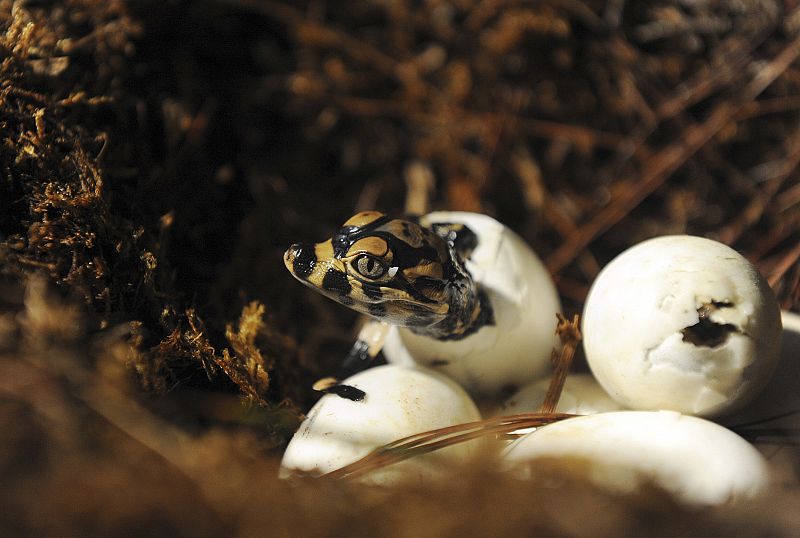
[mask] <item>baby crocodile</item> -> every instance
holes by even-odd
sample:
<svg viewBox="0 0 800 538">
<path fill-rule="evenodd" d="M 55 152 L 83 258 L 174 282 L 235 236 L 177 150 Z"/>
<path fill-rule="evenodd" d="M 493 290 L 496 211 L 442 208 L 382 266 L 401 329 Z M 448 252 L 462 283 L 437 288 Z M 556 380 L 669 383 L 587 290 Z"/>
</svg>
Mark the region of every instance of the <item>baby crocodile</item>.
<svg viewBox="0 0 800 538">
<path fill-rule="evenodd" d="M 315 244 L 294 244 L 284 254 L 286 268 L 301 282 L 344 305 L 388 323 L 405 327 L 417 334 L 440 340 L 462 339 L 493 321 L 491 306 L 465 267 L 464 262 L 477 244 L 477 236 L 464 225 L 445 223 L 423 225 L 421 220 L 392 218 L 376 211 L 360 212 L 345 222 L 329 240 Z"/>
</svg>

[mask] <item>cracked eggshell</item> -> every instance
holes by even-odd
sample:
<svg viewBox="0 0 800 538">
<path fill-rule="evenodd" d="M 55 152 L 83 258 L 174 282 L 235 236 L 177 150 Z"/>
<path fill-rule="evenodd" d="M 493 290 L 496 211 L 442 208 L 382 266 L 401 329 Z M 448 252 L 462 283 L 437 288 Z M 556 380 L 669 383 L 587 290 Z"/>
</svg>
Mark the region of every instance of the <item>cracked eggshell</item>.
<svg viewBox="0 0 800 538">
<path fill-rule="evenodd" d="M 774 294 L 754 266 L 734 250 L 713 240 L 689 236 L 664 236 L 643 242 L 625 251 L 603 269 L 592 286 L 584 310 L 582 329 L 587 360 L 596 378 L 609 394 L 629 409 L 669 409 L 695 415 L 712 416 L 736 409 L 758 393 L 774 371 L 778 355 L 781 329 L 780 312 Z"/>
<path fill-rule="evenodd" d="M 770 482 L 769 470 L 765 459 L 746 441 L 726 428 L 709 421 L 671 411 L 620 411 L 572 418 L 545 426 L 515 441 L 503 453 L 504 464 L 524 478 L 528 478 L 538 461 L 562 461 L 573 469 L 582 469 L 593 483 L 615 491 L 635 494 L 646 481 L 654 483 L 684 503 L 692 505 L 720 505 L 758 496 L 767 489 Z"/>
<path fill-rule="evenodd" d="M 619 410 L 623 408 L 612 398 L 608 394 L 590 374 L 569 374 L 566 379 L 555 411 L 559 413 L 567 413 L 585 415 Z M 527 385 L 519 390 L 502 404 L 501 414 L 512 414 L 537 412 L 543 403 L 551 380 L 546 378 Z"/>
<path fill-rule="evenodd" d="M 463 223 L 478 236 L 478 245 L 465 264 L 471 275 L 486 293 L 493 309 L 496 324 L 483 327 L 474 334 L 460 340 L 441 341 L 417 335 L 405 328 L 391 327 L 383 351 L 390 363 L 417 364 L 431 368 L 452 378 L 474 395 L 496 394 L 503 388 L 520 385 L 536 379 L 548 370 L 551 350 L 558 342 L 555 336 L 556 313 L 560 311 L 560 302 L 550 275 L 540 260 L 520 237 L 499 222 L 485 215 L 465 212 L 434 212 L 424 217 L 423 222 L 435 223 L 440 222 Z"/>
<path fill-rule="evenodd" d="M 294 469 L 320 475 L 343 467 L 360 459 L 376 448 L 410 435 L 442 427 L 479 420 L 480 415 L 474 403 L 464 390 L 451 380 L 437 373 L 418 368 L 395 365 L 384 365 L 364 371 L 344 380 L 341 384 L 353 386 L 365 392 L 363 401 L 354 401 L 332 394 L 326 394 L 312 408 L 287 447 L 281 465 L 281 477 L 288 477 Z M 392 465 L 365 475 L 363 481 L 384 486 L 402 480 L 422 480 L 436 476 L 447 463 L 461 463 L 473 456 L 482 445 L 475 441 L 460 444 Z"/>
</svg>

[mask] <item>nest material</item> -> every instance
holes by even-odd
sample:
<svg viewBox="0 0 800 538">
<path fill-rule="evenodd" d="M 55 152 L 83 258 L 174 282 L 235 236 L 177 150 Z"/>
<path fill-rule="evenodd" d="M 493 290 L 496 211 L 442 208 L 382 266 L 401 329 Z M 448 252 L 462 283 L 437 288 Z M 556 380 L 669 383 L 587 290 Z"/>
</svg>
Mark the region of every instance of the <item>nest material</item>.
<svg viewBox="0 0 800 538">
<path fill-rule="evenodd" d="M 578 311 L 596 271 L 623 248 L 657 233 L 691 233 L 715 237 L 739 249 L 761 268 L 787 309 L 800 305 L 800 198 L 796 171 L 800 156 L 800 17 L 795 8 L 772 1 L 538 2 L 532 5 L 495 2 L 361 3 L 343 11 L 322 5 L 236 0 L 161 2 L 0 0 L 0 263 L 0 474 L 4 477 L 2 525 L 14 533 L 69 534 L 127 532 L 290 532 L 300 523 L 312 534 L 347 532 L 585 532 L 587 520 L 612 533 L 633 532 L 657 517 L 665 527 L 781 533 L 795 522 L 790 507 L 768 522 L 758 511 L 690 516 L 658 495 L 614 498 L 560 471 L 542 475 L 565 484 L 559 491 L 464 471 L 464 482 L 437 492 L 400 491 L 389 500 L 349 485 L 326 483 L 288 489 L 276 483 L 274 456 L 314 397 L 310 381 L 330 372 L 349 348 L 355 316 L 294 284 L 279 261 L 286 244 L 324 237 L 356 209 L 377 208 L 399 213 L 408 190 L 414 206 L 490 212 L 533 243 L 554 274 L 569 311 Z M 772 499 L 773 510 L 797 500 L 796 485 Z M 313 524 L 302 515 L 309 505 L 317 511 Z M 352 518 L 369 506 L 375 517 Z"/>
</svg>

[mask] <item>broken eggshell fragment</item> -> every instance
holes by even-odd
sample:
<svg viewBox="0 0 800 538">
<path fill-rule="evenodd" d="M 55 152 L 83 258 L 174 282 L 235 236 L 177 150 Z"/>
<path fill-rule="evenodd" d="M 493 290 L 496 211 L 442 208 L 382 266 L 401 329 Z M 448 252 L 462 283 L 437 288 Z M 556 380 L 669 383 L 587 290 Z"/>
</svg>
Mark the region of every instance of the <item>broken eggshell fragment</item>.
<svg viewBox="0 0 800 538">
<path fill-rule="evenodd" d="M 555 465 L 560 463 L 574 472 L 585 473 L 585 477 L 597 485 L 622 493 L 638 493 L 644 484 L 653 483 L 685 504 L 700 506 L 720 505 L 756 497 L 768 488 L 770 477 L 767 463 L 757 450 L 741 437 L 721 426 L 709 421 L 671 411 L 619 411 L 571 418 L 542 427 L 510 444 L 503 453 L 503 463 L 520 478 L 531 478 L 537 466 L 547 463 Z"/>
<path fill-rule="evenodd" d="M 772 290 L 754 266 L 734 250 L 716 241 L 693 236 L 664 236 L 643 242 L 622 253 L 603 269 L 593 284 L 586 302 L 582 326 L 587 360 L 596 378 L 609 394 L 626 407 L 634 409 L 669 409 L 695 415 L 713 416 L 736 409 L 756 395 L 774 371 L 778 355 L 781 329 L 780 312 Z"/>
<path fill-rule="evenodd" d="M 551 351 L 558 341 L 554 333 L 560 304 L 554 284 L 545 266 L 522 239 L 504 225 L 486 215 L 464 212 L 433 212 L 421 218 L 423 224 L 440 223 L 465 224 L 477 237 L 477 246 L 464 265 L 486 295 L 493 311 L 494 323 L 482 327 L 475 333 L 461 339 L 438 340 L 416 334 L 403 327 L 391 327 L 382 351 L 390 363 L 417 364 L 434 369 L 452 378 L 474 395 L 492 395 L 507 387 L 528 383 L 545 374 L 549 368 Z"/>
<path fill-rule="evenodd" d="M 395 365 L 384 365 L 361 372 L 343 381 L 340 386 L 352 387 L 345 395 L 330 393 L 322 397 L 313 407 L 287 447 L 281 465 L 281 476 L 286 477 L 296 470 L 321 475 L 345 466 L 360 459 L 376 448 L 404 437 L 433 429 L 479 420 L 480 415 L 474 403 L 461 387 L 446 377 L 425 369 Z M 418 480 L 429 479 L 441 473 L 448 463 L 462 463 L 474 455 L 481 445 L 480 441 L 470 441 L 385 467 L 364 476 L 363 481 L 374 484 L 387 485 L 402 480 Z M 359 398 L 346 397 L 352 393 L 358 394 Z"/>
</svg>

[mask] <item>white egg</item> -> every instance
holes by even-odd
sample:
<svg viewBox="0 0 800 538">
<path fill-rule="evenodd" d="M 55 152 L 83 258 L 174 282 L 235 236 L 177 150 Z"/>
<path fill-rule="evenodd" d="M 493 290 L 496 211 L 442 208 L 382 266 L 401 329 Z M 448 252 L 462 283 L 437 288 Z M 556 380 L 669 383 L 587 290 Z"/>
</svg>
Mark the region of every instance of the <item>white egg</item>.
<svg viewBox="0 0 800 538">
<path fill-rule="evenodd" d="M 770 482 L 769 470 L 765 460 L 748 442 L 729 430 L 710 421 L 670 411 L 617 411 L 568 419 L 540 428 L 511 444 L 503 454 L 504 462 L 520 476 L 527 479 L 538 463 L 548 460 L 563 461 L 574 468 L 585 469 L 588 479 L 600 486 L 619 492 L 636 493 L 645 482 L 654 483 L 684 503 L 694 505 L 718 505 L 754 497 L 765 491 Z"/>
<path fill-rule="evenodd" d="M 286 477 L 294 470 L 304 471 L 319 475 L 341 468 L 360 459 L 376 448 L 410 435 L 452 425 L 479 420 L 480 415 L 475 405 L 463 389 L 451 380 L 437 373 L 419 368 L 391 365 L 384 365 L 364 371 L 344 380 L 342 384 L 357 388 L 366 393 L 362 401 L 355 401 L 333 394 L 326 394 L 313 407 L 287 447 L 281 465 L 281 475 Z M 465 462 L 480 448 L 481 443 L 473 441 L 460 444 L 388 466 L 365 475 L 364 482 L 384 485 L 403 480 L 421 480 L 435 476 L 445 468 L 444 464 Z"/>
<path fill-rule="evenodd" d="M 430 223 L 463 223 L 478 236 L 478 245 L 465 264 L 473 278 L 486 293 L 493 310 L 495 322 L 462 339 L 442 341 L 417 335 L 405 328 L 391 327 L 383 351 L 389 363 L 418 364 L 432 368 L 452 378 L 474 395 L 496 394 L 503 388 L 522 385 L 538 378 L 548 370 L 550 354 L 557 340 L 554 335 L 560 304 L 554 284 L 544 265 L 522 239 L 505 226 L 485 215 L 463 212 L 434 212 L 423 218 Z"/>
<path fill-rule="evenodd" d="M 592 372 L 609 394 L 629 409 L 669 409 L 695 415 L 712 416 L 735 409 L 757 394 L 772 374 L 778 356 L 781 326 L 779 309 L 772 290 L 753 265 L 731 248 L 712 240 L 688 236 L 667 236 L 648 240 L 625 251 L 603 269 L 592 286 L 584 308 L 583 324 L 584 348 Z"/>
<path fill-rule="evenodd" d="M 781 314 L 783 329 L 781 339 L 781 351 L 776 371 L 762 392 L 746 407 L 731 415 L 724 417 L 724 423 L 731 426 L 746 425 L 755 432 L 770 429 L 774 434 L 767 437 L 788 440 L 784 452 L 800 455 L 800 447 L 796 446 L 800 429 L 800 315 L 784 310 Z"/>
<path fill-rule="evenodd" d="M 555 411 L 561 413 L 568 413 L 584 415 L 620 410 L 621 406 L 599 385 L 591 374 L 569 374 L 566 379 Z M 511 414 L 537 412 L 540 408 L 545 398 L 551 379 L 546 378 L 524 386 L 502 404 L 501 414 Z"/>
</svg>

